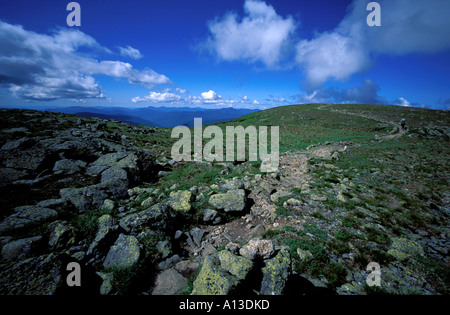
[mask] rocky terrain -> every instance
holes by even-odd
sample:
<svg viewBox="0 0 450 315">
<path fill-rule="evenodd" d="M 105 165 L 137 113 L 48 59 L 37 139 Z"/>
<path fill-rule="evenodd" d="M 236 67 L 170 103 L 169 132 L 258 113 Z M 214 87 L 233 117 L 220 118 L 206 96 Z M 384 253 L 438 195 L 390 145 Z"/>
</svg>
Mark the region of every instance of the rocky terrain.
<svg viewBox="0 0 450 315">
<path fill-rule="evenodd" d="M 277 124 L 277 119 L 282 120 L 280 168 L 276 173 L 262 173 L 258 162 L 209 163 L 205 162 L 175 162 L 169 155 L 172 142 L 169 129 L 135 126 L 113 120 L 105 120 L 54 113 L 22 110 L 0 110 L 0 183 L 1 189 L 0 206 L 0 294 L 63 294 L 71 292 L 66 282 L 68 262 L 78 262 L 82 267 L 82 293 L 107 295 L 138 294 L 168 295 L 189 294 L 293 295 L 310 294 L 449 294 L 450 282 L 448 250 L 450 203 L 449 179 L 450 119 L 448 112 L 386 107 L 315 105 L 311 106 L 291 106 L 247 115 L 233 123 L 239 124 Z M 381 286 L 368 286 L 366 280 L 370 272 L 366 267 L 372 261 L 380 265 Z M 403 115 L 407 117 L 409 130 L 400 130 L 397 123 Z"/>
</svg>

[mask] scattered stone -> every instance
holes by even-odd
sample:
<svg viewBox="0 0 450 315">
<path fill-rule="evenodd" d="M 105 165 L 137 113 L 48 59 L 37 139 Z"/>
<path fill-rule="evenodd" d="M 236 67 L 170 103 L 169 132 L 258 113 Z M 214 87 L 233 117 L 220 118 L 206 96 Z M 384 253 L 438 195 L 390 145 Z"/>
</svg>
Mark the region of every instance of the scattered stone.
<svg viewBox="0 0 450 315">
<path fill-rule="evenodd" d="M 286 198 L 291 196 L 291 193 L 286 191 L 278 191 L 272 194 L 271 194 L 270 198 L 273 203 L 278 203 L 278 201 L 282 198 Z"/>
<path fill-rule="evenodd" d="M 203 221 L 207 223 L 210 222 L 214 222 L 215 220 L 218 216 L 218 212 L 216 210 L 210 209 L 205 209 L 203 213 Z"/>
</svg>

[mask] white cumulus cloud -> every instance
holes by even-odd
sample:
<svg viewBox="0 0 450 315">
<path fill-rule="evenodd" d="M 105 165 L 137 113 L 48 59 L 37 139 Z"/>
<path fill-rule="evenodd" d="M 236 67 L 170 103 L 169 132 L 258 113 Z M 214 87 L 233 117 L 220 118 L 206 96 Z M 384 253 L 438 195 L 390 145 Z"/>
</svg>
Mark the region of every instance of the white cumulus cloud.
<svg viewBox="0 0 450 315">
<path fill-rule="evenodd" d="M 159 93 L 153 91 L 149 93 L 149 95 L 142 97 L 136 97 L 132 99 L 133 104 L 134 103 L 143 102 L 155 102 L 159 103 L 160 102 L 171 103 L 176 102 L 181 100 L 182 98 L 181 96 L 171 93 L 166 92 L 164 93 Z"/>
<path fill-rule="evenodd" d="M 209 48 L 215 52 L 220 59 L 227 61 L 244 60 L 252 62 L 260 61 L 270 68 L 276 66 L 280 59 L 283 45 L 287 44 L 289 36 L 295 29 L 295 25 L 294 21 L 291 17 L 285 18 L 278 15 L 272 6 L 262 1 L 246 0 L 244 6 L 245 16 L 241 19 L 235 13 L 230 13 L 209 23 L 209 29 L 211 36 L 207 44 Z"/>
<path fill-rule="evenodd" d="M 131 58 L 137 60 L 137 59 L 141 59 L 143 56 L 138 49 L 136 49 L 130 46 L 124 47 L 120 47 L 120 46 L 118 47 L 120 55 Z"/>
<path fill-rule="evenodd" d="M 29 100 L 49 101 L 63 98 L 70 99 L 105 98 L 102 88 L 93 76 L 98 75 L 104 75 L 119 79 L 127 79 L 129 83 L 136 84 L 151 88 L 157 85 L 171 84 L 169 78 L 150 69 L 138 70 L 128 63 L 112 60 L 98 60 L 86 52 L 110 51 L 106 48 L 102 47 L 94 38 L 78 30 L 60 28 L 52 34 L 48 35 L 25 30 L 22 26 L 9 24 L 0 20 L 0 86 L 8 88 L 10 92 L 17 97 Z M 78 52 L 83 47 L 83 53 Z"/>
</svg>

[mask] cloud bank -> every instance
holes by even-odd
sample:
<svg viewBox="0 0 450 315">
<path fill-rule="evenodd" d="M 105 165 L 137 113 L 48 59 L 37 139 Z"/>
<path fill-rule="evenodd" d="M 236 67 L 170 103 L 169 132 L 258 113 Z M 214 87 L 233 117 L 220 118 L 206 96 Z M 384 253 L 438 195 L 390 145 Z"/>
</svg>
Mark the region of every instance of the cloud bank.
<svg viewBox="0 0 450 315">
<path fill-rule="evenodd" d="M 150 89 L 158 85 L 172 84 L 169 78 L 150 69 L 138 70 L 133 68 L 131 64 L 120 61 L 108 60 L 99 61 L 92 56 L 102 52 L 111 52 L 106 48 L 102 47 L 94 38 L 78 30 L 68 29 L 58 29 L 52 35 L 41 34 L 26 30 L 21 26 L 8 24 L 0 20 L 0 85 L 8 88 L 11 93 L 17 97 L 27 100 L 47 101 L 64 98 L 77 100 L 92 98 L 105 98 L 102 88 L 95 80 L 94 75 L 104 75 L 118 79 L 126 79 L 131 84 L 138 84 Z M 139 56 L 132 50 L 128 50 L 128 54 L 132 53 L 135 57 Z M 83 54 L 79 51 L 83 47 Z"/>
<path fill-rule="evenodd" d="M 296 66 L 303 75 L 302 85 L 310 95 L 316 90 L 316 98 L 320 94 L 334 94 L 329 90 L 321 88 L 329 81 L 343 81 L 358 73 L 364 73 L 372 67 L 378 55 L 389 55 L 398 56 L 414 53 L 433 53 L 447 51 L 450 47 L 450 37 L 448 33 L 450 22 L 448 15 L 450 11 L 450 0 L 440 0 L 415 1 L 407 0 L 380 0 L 382 23 L 381 27 L 369 27 L 366 22 L 368 0 L 354 0 L 348 8 L 346 15 L 335 29 L 327 32 L 315 33 L 311 38 L 295 39 L 295 31 L 300 22 L 290 17 L 285 18 L 277 14 L 274 8 L 263 1 L 255 0 L 246 0 L 244 6 L 244 16 L 240 17 L 235 13 L 230 13 L 209 22 L 210 35 L 206 44 L 219 59 L 225 61 L 242 61 L 250 63 L 262 62 L 269 69 L 282 62 Z M 282 55 L 283 49 L 296 51 L 294 60 L 282 60 L 289 57 L 289 54 Z M 370 95 L 366 91 L 360 95 L 353 95 L 355 99 L 364 99 L 363 95 Z M 352 98 L 351 91 L 344 92 L 343 99 Z M 359 89 L 371 86 L 366 82 Z M 374 93 L 366 99 L 374 99 Z"/>
</svg>

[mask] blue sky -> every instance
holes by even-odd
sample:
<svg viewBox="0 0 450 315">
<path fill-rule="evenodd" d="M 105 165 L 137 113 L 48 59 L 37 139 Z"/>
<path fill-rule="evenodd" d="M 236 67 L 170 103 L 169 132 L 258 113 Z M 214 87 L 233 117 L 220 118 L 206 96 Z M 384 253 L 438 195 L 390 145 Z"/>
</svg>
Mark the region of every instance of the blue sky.
<svg viewBox="0 0 450 315">
<path fill-rule="evenodd" d="M 380 0 L 381 27 L 369 27 L 366 22 L 368 0 L 326 0 L 213 0 L 119 1 L 81 0 L 81 27 L 69 27 L 66 22 L 68 1 L 0 0 L 0 97 L 2 106 L 68 106 L 79 105 L 137 107 L 156 106 L 185 106 L 211 108 L 224 107 L 265 108 L 283 105 L 315 102 L 334 103 L 375 103 L 450 109 L 450 0 Z"/>
</svg>

